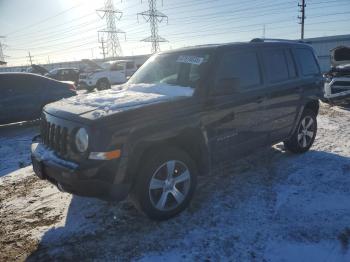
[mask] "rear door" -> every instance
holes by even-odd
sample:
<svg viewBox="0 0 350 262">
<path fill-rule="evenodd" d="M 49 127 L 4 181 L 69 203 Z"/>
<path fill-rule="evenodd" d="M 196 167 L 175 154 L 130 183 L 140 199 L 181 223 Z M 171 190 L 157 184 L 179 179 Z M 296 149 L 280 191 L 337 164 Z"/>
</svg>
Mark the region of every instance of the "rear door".
<svg viewBox="0 0 350 262">
<path fill-rule="evenodd" d="M 216 77 L 217 84 L 222 79 L 235 78 L 239 78 L 239 91 L 224 95 L 215 95 L 208 100 L 210 101 L 208 116 L 210 120 L 207 127 L 210 135 L 211 154 L 213 163 L 219 163 L 223 161 L 230 161 L 238 156 L 242 156 L 257 147 L 266 143 L 266 133 L 261 128 L 263 104 L 265 93 L 261 71 L 261 66 L 259 61 L 257 51 L 250 49 L 238 51 L 225 52 L 221 58 Z"/>
<path fill-rule="evenodd" d="M 298 107 L 300 103 L 302 88 L 301 90 L 302 81 L 297 74 L 296 64 L 291 52 L 291 49 L 282 47 L 278 48 L 265 48 L 261 50 L 265 73 L 266 75 L 266 88 L 268 93 L 267 98 L 264 104 L 264 112 L 265 128 L 270 134 L 269 139 L 270 143 L 280 141 L 287 137 L 292 128 L 297 115 Z"/>
</svg>

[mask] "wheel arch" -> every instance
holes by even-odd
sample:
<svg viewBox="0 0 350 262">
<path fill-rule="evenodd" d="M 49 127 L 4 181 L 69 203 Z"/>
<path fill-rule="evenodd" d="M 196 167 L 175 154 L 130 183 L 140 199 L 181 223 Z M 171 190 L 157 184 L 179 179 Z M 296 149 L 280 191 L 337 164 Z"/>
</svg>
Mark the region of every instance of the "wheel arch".
<svg viewBox="0 0 350 262">
<path fill-rule="evenodd" d="M 141 164 L 146 157 L 148 155 L 154 151 L 166 147 L 174 146 L 184 151 L 192 158 L 195 163 L 197 168 L 200 175 L 205 175 L 209 174 L 210 166 L 210 161 L 209 157 L 208 148 L 203 135 L 200 131 L 192 130 L 187 130 L 175 136 L 169 137 L 161 140 L 155 141 L 146 141 L 148 140 L 141 141 L 136 145 L 129 156 L 127 170 L 129 182 L 133 183 L 137 176 L 137 172 Z"/>
<path fill-rule="evenodd" d="M 317 100 L 309 100 L 311 101 L 307 101 L 303 109 L 304 112 L 307 109 L 312 110 L 317 116 L 319 109 L 319 101 Z"/>
</svg>

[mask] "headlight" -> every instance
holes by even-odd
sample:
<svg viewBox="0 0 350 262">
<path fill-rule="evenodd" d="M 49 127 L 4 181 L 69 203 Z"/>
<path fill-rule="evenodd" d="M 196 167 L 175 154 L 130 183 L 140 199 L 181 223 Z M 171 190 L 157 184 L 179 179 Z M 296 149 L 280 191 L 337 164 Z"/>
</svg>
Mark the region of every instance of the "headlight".
<svg viewBox="0 0 350 262">
<path fill-rule="evenodd" d="M 88 134 L 85 128 L 80 128 L 76 134 L 75 139 L 75 143 L 76 147 L 79 152 L 84 153 L 88 148 Z"/>
</svg>

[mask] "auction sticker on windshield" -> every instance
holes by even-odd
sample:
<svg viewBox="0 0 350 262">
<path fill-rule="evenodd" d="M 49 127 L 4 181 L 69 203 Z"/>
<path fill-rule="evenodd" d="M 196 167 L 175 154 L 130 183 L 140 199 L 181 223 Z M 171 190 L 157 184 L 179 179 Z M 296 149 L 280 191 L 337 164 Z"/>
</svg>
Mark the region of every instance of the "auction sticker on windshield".
<svg viewBox="0 0 350 262">
<path fill-rule="evenodd" d="M 179 63 L 183 63 L 199 65 L 203 62 L 204 58 L 203 57 L 191 56 L 186 55 L 183 55 L 179 56 L 177 60 L 175 61 Z"/>
</svg>

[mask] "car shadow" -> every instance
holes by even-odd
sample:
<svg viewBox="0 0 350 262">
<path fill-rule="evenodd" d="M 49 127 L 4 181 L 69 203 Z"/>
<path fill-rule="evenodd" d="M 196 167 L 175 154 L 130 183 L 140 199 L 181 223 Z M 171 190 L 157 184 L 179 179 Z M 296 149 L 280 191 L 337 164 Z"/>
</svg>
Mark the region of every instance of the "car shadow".
<svg viewBox="0 0 350 262">
<path fill-rule="evenodd" d="M 201 229 L 208 230 L 217 223 L 216 219 L 226 219 L 215 216 L 211 217 L 207 214 L 212 207 L 214 195 L 229 193 L 231 198 L 238 202 L 237 206 L 244 205 L 245 200 L 250 197 L 249 192 L 244 195 L 240 194 L 240 188 L 248 188 L 265 182 L 272 192 L 274 186 L 282 180 L 287 179 L 291 172 L 304 172 L 307 176 L 322 173 L 330 175 L 342 172 L 350 176 L 350 158 L 327 152 L 312 150 L 305 154 L 294 155 L 285 151 L 281 143 L 271 148 L 258 150 L 254 155 L 233 162 L 231 169 L 216 176 L 209 176 L 202 179 L 190 208 L 175 218 L 162 222 L 151 221 L 140 214 L 128 200 L 120 203 L 109 203 L 95 199 L 73 196 L 67 212 L 64 226 L 50 229 L 42 237 L 37 249 L 28 256 L 27 261 L 45 261 L 49 259 L 70 260 L 86 260 L 86 258 L 93 260 L 96 254 L 103 258 L 101 251 L 118 257 L 123 252 L 131 254 L 130 258 L 142 255 L 142 245 L 148 245 L 151 240 L 156 241 L 157 245 L 148 247 L 152 250 L 162 250 L 166 246 L 163 242 L 172 241 L 175 237 L 168 229 L 172 227 L 172 232 L 177 232 L 176 237 L 185 236 L 194 225 L 198 226 L 199 220 Z M 91 250 L 103 246 L 103 251 Z M 241 221 L 236 221 L 238 228 Z M 234 212 L 240 212 L 236 208 Z"/>
</svg>

